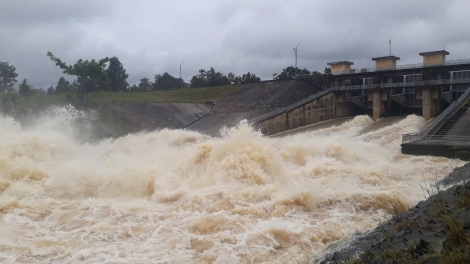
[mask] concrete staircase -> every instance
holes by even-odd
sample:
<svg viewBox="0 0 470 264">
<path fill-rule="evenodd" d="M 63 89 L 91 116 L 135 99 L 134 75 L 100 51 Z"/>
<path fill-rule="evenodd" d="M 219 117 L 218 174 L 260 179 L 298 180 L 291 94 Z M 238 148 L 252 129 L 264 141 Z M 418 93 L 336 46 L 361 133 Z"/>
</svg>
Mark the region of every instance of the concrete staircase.
<svg viewBox="0 0 470 264">
<path fill-rule="evenodd" d="M 448 132 L 457 122 L 465 113 L 470 107 L 470 103 L 468 101 L 466 104 L 462 106 L 459 110 L 457 110 L 454 114 L 448 121 L 444 123 L 434 135 L 436 139 L 438 139 L 444 137 Z"/>
</svg>

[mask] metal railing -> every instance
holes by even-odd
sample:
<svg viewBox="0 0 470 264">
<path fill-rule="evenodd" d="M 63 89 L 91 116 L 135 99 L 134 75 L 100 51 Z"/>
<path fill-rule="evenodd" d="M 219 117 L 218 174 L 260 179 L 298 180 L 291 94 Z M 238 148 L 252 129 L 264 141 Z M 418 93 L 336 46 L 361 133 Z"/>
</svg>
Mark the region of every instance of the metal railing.
<svg viewBox="0 0 470 264">
<path fill-rule="evenodd" d="M 452 92 L 448 91 L 450 92 L 444 92 L 442 93 L 442 97 L 450 104 L 454 103 L 453 102 L 453 97 Z"/>
<path fill-rule="evenodd" d="M 470 59 L 464 59 L 460 60 L 451 60 L 443 62 L 439 62 L 425 65 L 422 63 L 413 64 L 409 64 L 394 66 L 386 68 L 378 68 L 380 69 L 374 68 L 352 69 L 343 70 L 339 71 L 334 71 L 330 72 L 334 75 L 347 74 L 353 74 L 364 73 L 382 71 L 392 70 L 396 70 L 413 69 L 429 67 L 442 66 L 456 65 L 465 64 L 470 64 Z"/>
<path fill-rule="evenodd" d="M 462 142 L 470 142 L 470 136 L 447 135 L 441 136 L 443 135 L 426 135 L 425 136 L 423 132 L 414 132 L 416 133 L 411 133 L 402 135 L 402 143 L 407 143 L 422 140 L 443 141 L 447 142 L 445 143 L 456 144 Z"/>
<path fill-rule="evenodd" d="M 404 106 L 405 106 L 406 99 L 406 95 L 404 94 L 394 94 L 396 95 L 391 95 L 391 99 L 395 101 Z"/>
<path fill-rule="evenodd" d="M 394 88 L 404 88 L 422 86 L 442 85 L 461 84 L 470 83 L 470 78 L 463 78 L 461 79 L 450 79 L 434 80 L 430 80 L 414 82 L 409 82 L 387 83 L 380 84 L 364 85 L 341 86 L 333 87 L 339 90 L 343 91 L 352 90 L 364 90 L 371 89 Z"/>
<path fill-rule="evenodd" d="M 440 122 L 444 120 L 444 118 L 448 116 L 452 111 L 458 107 L 460 107 L 468 98 L 470 94 L 470 89 L 466 89 L 468 90 L 464 93 L 455 101 L 448 107 L 436 118 L 431 122 L 423 132 L 426 135 L 436 127 Z"/>
<path fill-rule="evenodd" d="M 337 89 L 331 88 L 324 90 L 310 96 L 293 104 L 274 110 L 262 115 L 250 120 L 251 123 L 258 123 L 265 120 L 283 113 L 289 112 L 290 111 L 301 106 L 310 102 L 326 95 L 336 90 Z"/>
<path fill-rule="evenodd" d="M 424 131 L 406 134 L 402 135 L 402 143 L 406 143 L 421 140 L 435 140 L 455 142 L 470 141 L 470 137 L 466 136 L 443 135 L 428 135 L 432 130 L 446 118 L 458 107 L 462 106 L 466 101 L 469 97 L 470 93 L 470 89 L 467 89 L 461 96 L 448 107 L 435 119 L 428 125 Z"/>
<path fill-rule="evenodd" d="M 335 91 L 365 90 L 371 89 L 392 88 L 401 88 L 428 85 L 458 84 L 459 83 L 470 83 L 470 78 L 463 79 L 450 79 L 438 80 L 424 81 L 408 83 L 392 83 L 369 85 L 341 86 L 337 87 L 332 87 L 312 95 L 293 104 L 274 110 L 250 120 L 251 123 L 258 123 L 265 120 L 280 114 L 288 112 L 294 109 Z"/>
<path fill-rule="evenodd" d="M 359 96 L 353 96 L 348 98 L 348 102 L 349 101 L 358 105 L 362 107 L 366 106 L 365 105 L 366 97 L 365 95 L 361 95 Z"/>
</svg>

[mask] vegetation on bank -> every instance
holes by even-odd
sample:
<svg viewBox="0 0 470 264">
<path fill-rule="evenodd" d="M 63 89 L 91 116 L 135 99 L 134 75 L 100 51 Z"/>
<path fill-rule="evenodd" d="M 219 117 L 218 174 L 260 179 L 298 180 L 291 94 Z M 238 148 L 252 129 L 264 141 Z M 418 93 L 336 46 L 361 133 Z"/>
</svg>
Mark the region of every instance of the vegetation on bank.
<svg viewBox="0 0 470 264">
<path fill-rule="evenodd" d="M 225 97 L 239 89 L 242 85 L 228 85 L 226 86 L 194 88 L 187 88 L 176 90 L 157 91 L 137 93 L 116 92 L 94 91 L 89 94 L 89 103 L 92 107 L 104 103 L 198 103 L 215 102 Z M 22 115 L 43 110 L 53 105 L 62 105 L 71 104 L 79 108 L 81 102 L 77 95 L 73 94 L 60 94 L 48 95 L 44 93 L 37 93 L 26 96 L 16 93 L 7 92 L 7 93 L 0 93 L 0 103 L 2 107 L 2 111 L 7 114 Z"/>
<path fill-rule="evenodd" d="M 225 86 L 193 88 L 186 88 L 175 90 L 159 91 L 136 93 L 130 93 L 118 92 L 118 93 L 98 91 L 90 94 L 89 103 L 118 103 L 122 102 L 135 103 L 198 103 L 215 102 L 227 96 L 240 88 L 242 85 L 227 85 Z"/>
<path fill-rule="evenodd" d="M 148 78 L 141 78 L 139 84 L 130 85 L 127 80 L 129 75 L 117 56 L 109 58 L 86 60 L 80 59 L 70 65 L 47 51 L 48 58 L 66 74 L 74 78 L 72 84 L 61 76 L 56 86 L 52 85 L 48 88 L 35 88 L 30 85 L 28 79 L 24 78 L 20 85 L 15 89 L 18 75 L 15 67 L 7 62 L 0 62 L 0 93 L 18 93 L 25 97 L 37 94 L 46 94 L 50 96 L 65 94 L 67 100 L 71 102 L 78 99 L 84 106 L 91 100 L 97 102 L 108 99 L 112 102 L 132 102 L 136 101 L 155 102 L 191 102 L 214 101 L 209 95 L 200 96 L 201 91 L 192 93 L 187 91 L 181 92 L 180 89 L 189 88 L 214 87 L 220 86 L 237 85 L 260 82 L 262 80 L 255 74 L 250 72 L 237 76 L 231 72 L 226 75 L 212 67 L 208 70 L 200 69 L 197 74 L 192 77 L 189 83 L 166 72 L 162 74 L 156 74 L 153 81 Z M 324 73 L 295 68 L 291 66 L 283 69 L 279 75 L 274 74 L 272 79 L 281 80 L 300 79 L 317 87 L 323 87 L 328 81 L 328 77 L 332 71 L 326 67 Z M 89 98 L 91 94 L 99 91 L 104 92 L 127 93 L 122 94 L 103 96 L 99 93 L 93 99 Z M 146 93 L 154 91 L 177 91 L 167 94 L 153 94 L 133 95 L 129 93 Z M 232 93 L 236 86 L 223 93 L 225 94 Z M 182 98 L 183 94 L 187 96 Z"/>
</svg>

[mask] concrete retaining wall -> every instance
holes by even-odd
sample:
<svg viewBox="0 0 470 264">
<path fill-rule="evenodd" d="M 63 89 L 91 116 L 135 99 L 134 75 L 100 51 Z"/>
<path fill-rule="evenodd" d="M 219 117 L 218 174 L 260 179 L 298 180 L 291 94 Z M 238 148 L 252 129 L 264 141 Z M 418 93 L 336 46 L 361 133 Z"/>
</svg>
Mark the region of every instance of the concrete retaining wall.
<svg viewBox="0 0 470 264">
<path fill-rule="evenodd" d="M 349 103 L 343 100 L 342 95 L 337 95 L 333 93 L 330 93 L 314 101 L 308 103 L 292 110 L 286 113 L 283 113 L 261 122 L 257 125 L 261 130 L 263 134 L 269 135 L 274 134 L 299 127 L 335 118 L 353 116 L 361 113 Z"/>
</svg>

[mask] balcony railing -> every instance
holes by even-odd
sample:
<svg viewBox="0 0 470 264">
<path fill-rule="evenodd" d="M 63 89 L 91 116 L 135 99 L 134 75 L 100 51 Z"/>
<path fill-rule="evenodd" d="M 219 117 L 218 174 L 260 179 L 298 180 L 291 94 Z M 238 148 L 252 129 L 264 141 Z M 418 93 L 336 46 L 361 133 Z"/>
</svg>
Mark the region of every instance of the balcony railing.
<svg viewBox="0 0 470 264">
<path fill-rule="evenodd" d="M 334 75 L 349 74 L 355 74 L 372 72 L 383 71 L 395 70 L 414 69 L 429 67 L 442 66 L 456 65 L 465 64 L 470 64 L 470 59 L 464 59 L 460 60 L 450 60 L 448 61 L 429 64 L 424 65 L 423 63 L 413 64 L 409 64 L 396 66 L 385 68 L 378 68 L 380 69 L 374 68 L 352 69 L 338 71 L 334 71 L 330 72 Z"/>
<path fill-rule="evenodd" d="M 462 142 L 470 142 L 470 136 L 444 135 L 446 136 L 438 135 L 439 136 L 433 135 L 426 135 L 425 136 L 423 132 L 414 132 L 416 133 L 411 133 L 402 135 L 402 143 L 407 143 L 421 140 L 440 141 L 444 141 L 449 144 L 453 144 L 456 145 Z"/>
<path fill-rule="evenodd" d="M 410 87 L 428 85 L 438 85 L 449 84 L 466 83 L 470 83 L 470 78 L 463 79 L 453 79 L 437 80 L 425 81 L 409 83 L 392 83 L 369 85 L 343 86 L 336 87 L 332 87 L 312 95 L 293 104 L 280 108 L 274 110 L 250 120 L 251 123 L 258 123 L 280 114 L 288 112 L 303 105 L 315 100 L 332 92 L 337 91 L 361 90 L 376 89 L 385 88 Z"/>
<path fill-rule="evenodd" d="M 386 83 L 382 84 L 363 85 L 343 86 L 333 87 L 334 89 L 339 90 L 360 90 L 369 89 L 392 88 L 404 88 L 420 86 L 444 85 L 457 84 L 461 84 L 470 83 L 470 78 L 466 78 L 462 79 L 448 79 L 436 80 L 432 80 L 413 82 Z"/>
<path fill-rule="evenodd" d="M 402 143 L 406 143 L 421 140 L 437 140 L 449 142 L 454 143 L 452 142 L 470 141 L 470 137 L 466 136 L 443 135 L 428 135 L 434 128 L 442 122 L 444 122 L 446 118 L 450 117 L 452 112 L 459 107 L 463 105 L 470 96 L 470 89 L 469 89 L 463 94 L 455 101 L 448 107 L 436 118 L 428 125 L 424 131 L 406 134 L 402 135 Z"/>
</svg>

